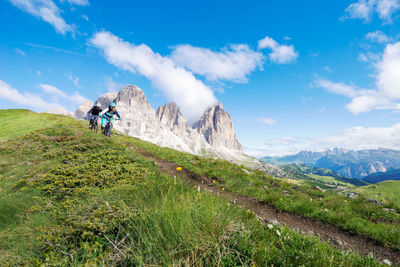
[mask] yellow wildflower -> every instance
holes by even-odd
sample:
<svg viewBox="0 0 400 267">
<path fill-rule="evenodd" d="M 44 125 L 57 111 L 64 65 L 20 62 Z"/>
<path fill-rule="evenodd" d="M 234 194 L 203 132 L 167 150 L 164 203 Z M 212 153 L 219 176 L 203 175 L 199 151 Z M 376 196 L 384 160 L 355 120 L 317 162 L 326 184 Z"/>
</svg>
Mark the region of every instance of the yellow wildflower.
<svg viewBox="0 0 400 267">
<path fill-rule="evenodd" d="M 182 167 L 177 167 L 176 169 L 178 172 L 182 170 Z"/>
</svg>

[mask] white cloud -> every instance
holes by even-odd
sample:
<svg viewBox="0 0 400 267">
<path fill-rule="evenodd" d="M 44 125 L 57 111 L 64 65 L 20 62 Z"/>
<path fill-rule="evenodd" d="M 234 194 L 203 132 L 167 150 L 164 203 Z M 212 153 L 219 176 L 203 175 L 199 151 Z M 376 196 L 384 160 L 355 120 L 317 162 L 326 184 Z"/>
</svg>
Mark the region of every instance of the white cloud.
<svg viewBox="0 0 400 267">
<path fill-rule="evenodd" d="M 377 65 L 378 76 L 377 77 L 377 83 L 376 83 L 380 93 L 385 97 L 391 100 L 396 100 L 400 99 L 400 42 L 395 43 L 387 45 L 381 61 Z"/>
<path fill-rule="evenodd" d="M 61 16 L 61 12 L 62 12 L 52 0 L 9 0 L 13 5 L 26 12 L 34 16 L 42 18 L 45 21 L 53 26 L 58 33 L 64 34 L 67 32 L 73 32 L 73 27 L 65 22 L 65 21 Z"/>
<path fill-rule="evenodd" d="M 332 135 L 312 138 L 292 137 L 286 137 L 268 140 L 265 144 L 266 147 L 252 152 L 260 155 L 279 156 L 295 154 L 301 151 L 324 151 L 328 149 L 339 148 L 355 150 L 384 148 L 393 149 L 400 149 L 400 124 L 396 124 L 388 127 L 373 127 L 369 128 L 365 127 L 353 127 L 344 129 Z"/>
<path fill-rule="evenodd" d="M 370 52 L 369 50 L 368 52 L 364 53 L 360 53 L 358 57 L 358 60 L 364 62 L 374 62 L 379 60 L 381 56 L 380 54 Z"/>
<path fill-rule="evenodd" d="M 333 93 L 343 95 L 351 98 L 356 96 L 357 95 L 356 88 L 353 86 L 347 85 L 343 83 L 334 83 L 330 81 L 322 79 L 318 79 L 315 83 L 317 87 L 321 87 Z"/>
<path fill-rule="evenodd" d="M 89 5 L 89 1 L 87 0 L 66 0 L 72 5 L 86 6 Z"/>
<path fill-rule="evenodd" d="M 190 45 L 179 45 L 175 47 L 172 53 L 171 58 L 174 62 L 189 69 L 194 73 L 204 76 L 209 80 L 227 80 L 237 82 L 246 82 L 247 80 L 246 76 L 257 68 L 262 68 L 263 60 L 264 57 L 262 53 L 250 49 L 248 45 L 242 44 L 233 44 L 228 47 L 223 49 L 219 52 L 212 51 L 208 49 L 198 47 L 194 47 Z"/>
<path fill-rule="evenodd" d="M 354 114 L 370 111 L 375 109 L 380 110 L 387 110 L 389 109 L 396 110 L 400 109 L 400 42 L 397 43 L 387 45 L 381 59 L 374 65 L 376 69 L 375 81 L 376 89 L 370 90 L 362 89 L 352 85 L 348 85 L 341 83 L 336 83 L 321 79 L 316 81 L 317 86 L 324 88 L 333 93 L 347 96 L 353 100 L 345 107 Z"/>
<path fill-rule="evenodd" d="M 267 36 L 266 37 L 259 41 L 258 43 L 258 47 L 259 49 L 263 49 L 267 48 L 272 50 L 272 52 L 268 55 L 270 60 L 275 63 L 282 64 L 290 63 L 291 62 L 297 59 L 298 55 L 293 45 L 281 45 L 278 43 L 273 39 Z"/>
<path fill-rule="evenodd" d="M 103 31 L 94 35 L 90 42 L 95 46 L 103 51 L 104 55 L 109 62 L 119 68 L 132 72 L 138 72 L 151 81 L 154 87 L 162 91 L 170 100 L 174 101 L 182 108 L 182 112 L 188 119 L 190 123 L 195 122 L 202 114 L 205 109 L 218 101 L 210 88 L 195 78 L 194 74 L 181 67 L 177 66 L 174 61 L 169 58 L 153 52 L 151 48 L 144 44 L 136 45 L 132 43 L 126 42 L 109 32 Z"/>
<path fill-rule="evenodd" d="M 79 83 L 79 78 L 75 76 L 71 75 L 70 74 L 68 78 L 73 82 L 73 83 L 76 87 L 81 88 L 80 84 Z"/>
<path fill-rule="evenodd" d="M 23 56 L 26 56 L 26 53 L 20 49 L 16 48 L 15 51 L 19 54 Z"/>
<path fill-rule="evenodd" d="M 366 0 L 359 0 L 358 2 L 350 4 L 346 9 L 345 11 L 348 15 L 342 18 L 361 19 L 365 21 L 369 21 L 371 19 L 372 13 L 374 6 L 374 2 L 376 1 Z"/>
<path fill-rule="evenodd" d="M 371 41 L 381 43 L 386 43 L 392 41 L 392 38 L 388 37 L 386 34 L 379 30 L 376 30 L 376 31 L 366 34 L 365 38 Z"/>
<path fill-rule="evenodd" d="M 391 18 L 394 13 L 400 9 L 400 1 L 398 0 L 377 0 L 377 8 L 376 6 L 377 12 L 380 18 L 389 22 L 391 21 Z"/>
<path fill-rule="evenodd" d="M 45 84 L 39 84 L 39 86 L 46 94 L 54 96 L 57 103 L 60 99 L 65 101 L 71 102 L 76 105 L 79 105 L 87 101 L 88 99 L 81 95 L 77 92 L 71 93 L 73 94 L 68 94 L 55 87 L 51 85 Z"/>
<path fill-rule="evenodd" d="M 346 18 L 355 19 L 360 19 L 365 21 L 363 22 L 369 22 L 372 18 L 374 13 L 376 13 L 380 19 L 388 23 L 391 23 L 393 14 L 400 9 L 400 0 L 358 0 L 358 1 L 349 5 L 345 10 L 346 14 L 340 19 L 348 19 Z"/>
<path fill-rule="evenodd" d="M 277 122 L 273 119 L 268 117 L 261 117 L 263 118 L 259 118 L 258 121 L 265 124 L 271 125 L 275 125 L 276 123 Z"/>
<path fill-rule="evenodd" d="M 41 97 L 37 95 L 25 92 L 21 93 L 15 89 L 5 82 L 0 80 L 0 98 L 14 103 L 26 107 L 30 107 L 41 111 L 45 110 L 54 109 L 58 109 L 62 108 L 58 103 L 52 103 L 48 102 Z"/>
<path fill-rule="evenodd" d="M 89 18 L 85 15 L 81 15 L 81 17 L 87 21 L 89 21 Z"/>
</svg>

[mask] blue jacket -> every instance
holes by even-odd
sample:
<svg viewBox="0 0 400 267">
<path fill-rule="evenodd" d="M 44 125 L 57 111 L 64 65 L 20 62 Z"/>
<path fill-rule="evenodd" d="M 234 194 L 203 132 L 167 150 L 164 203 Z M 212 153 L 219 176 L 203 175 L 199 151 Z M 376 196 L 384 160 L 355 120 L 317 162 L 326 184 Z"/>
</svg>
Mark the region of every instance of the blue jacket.
<svg viewBox="0 0 400 267">
<path fill-rule="evenodd" d="M 109 108 L 105 113 L 104 111 L 101 115 L 103 116 L 104 114 L 105 116 L 110 118 L 114 116 L 115 114 L 120 120 L 120 116 L 117 110 L 115 108 L 113 112 L 109 111 L 111 110 Z"/>
</svg>

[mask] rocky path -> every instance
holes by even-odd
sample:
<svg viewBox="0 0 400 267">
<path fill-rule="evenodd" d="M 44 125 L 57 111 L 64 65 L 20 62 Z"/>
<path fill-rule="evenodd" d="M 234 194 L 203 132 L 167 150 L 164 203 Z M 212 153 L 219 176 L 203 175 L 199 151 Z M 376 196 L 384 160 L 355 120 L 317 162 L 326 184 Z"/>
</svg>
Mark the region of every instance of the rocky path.
<svg viewBox="0 0 400 267">
<path fill-rule="evenodd" d="M 400 263 L 400 251 L 395 249 L 387 248 L 378 244 L 373 240 L 362 235 L 350 233 L 333 225 L 294 214 L 279 210 L 273 206 L 251 197 L 240 195 L 227 191 L 222 191 L 221 187 L 212 184 L 212 180 L 208 178 L 189 171 L 183 168 L 178 172 L 176 168 L 180 165 L 157 157 L 143 149 L 131 146 L 131 148 L 138 152 L 147 158 L 154 160 L 158 165 L 161 171 L 177 178 L 182 179 L 203 191 L 211 193 L 217 196 L 227 199 L 232 203 L 244 208 L 252 210 L 264 224 L 280 224 L 285 225 L 294 230 L 307 234 L 318 236 L 336 248 L 355 251 L 362 255 L 373 254 L 374 258 L 381 262 L 388 260 L 395 265 Z"/>
</svg>

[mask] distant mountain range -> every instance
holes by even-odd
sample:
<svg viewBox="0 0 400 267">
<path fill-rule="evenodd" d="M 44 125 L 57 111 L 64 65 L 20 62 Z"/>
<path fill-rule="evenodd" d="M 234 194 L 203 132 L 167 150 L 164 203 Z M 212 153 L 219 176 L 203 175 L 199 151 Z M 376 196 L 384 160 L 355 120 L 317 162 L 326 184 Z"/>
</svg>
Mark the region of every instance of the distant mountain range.
<svg viewBox="0 0 400 267">
<path fill-rule="evenodd" d="M 315 167 L 329 169 L 345 177 L 361 179 L 375 173 L 387 173 L 389 171 L 400 169 L 400 151 L 388 149 L 360 150 L 359 151 L 347 150 L 335 148 L 331 150 L 327 150 L 323 152 L 302 151 L 297 154 L 283 157 L 268 157 L 262 158 L 262 160 L 275 164 L 281 165 L 294 163 L 307 165 L 311 167 Z M 367 178 L 372 181 L 373 179 L 381 181 L 386 180 L 381 174 L 379 174 L 374 178 Z M 395 171 L 393 174 L 387 177 L 392 177 L 395 175 Z M 378 179 L 377 176 L 382 177 Z"/>
</svg>

